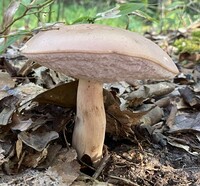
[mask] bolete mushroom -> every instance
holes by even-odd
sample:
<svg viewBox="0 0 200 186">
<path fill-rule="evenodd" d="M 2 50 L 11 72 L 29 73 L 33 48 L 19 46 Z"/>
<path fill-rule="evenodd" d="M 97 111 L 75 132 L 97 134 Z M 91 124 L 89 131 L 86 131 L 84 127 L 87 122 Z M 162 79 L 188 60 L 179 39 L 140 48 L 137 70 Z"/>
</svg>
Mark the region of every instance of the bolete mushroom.
<svg viewBox="0 0 200 186">
<path fill-rule="evenodd" d="M 137 79 L 169 79 L 174 77 L 179 71 L 171 59 L 160 47 L 144 37 L 138 34 L 123 29 L 100 25 L 92 24 L 80 24 L 68 26 L 61 25 L 56 29 L 49 30 L 40 32 L 31 38 L 24 46 L 22 52 L 26 57 L 54 70 L 79 79 L 77 98 L 76 120 L 73 134 L 72 145 L 76 150 L 80 159 L 86 154 L 91 157 L 92 163 L 97 163 L 102 157 L 102 152 L 105 135 L 106 119 L 103 100 L 103 83 L 107 82 L 126 81 L 130 83 Z"/>
</svg>

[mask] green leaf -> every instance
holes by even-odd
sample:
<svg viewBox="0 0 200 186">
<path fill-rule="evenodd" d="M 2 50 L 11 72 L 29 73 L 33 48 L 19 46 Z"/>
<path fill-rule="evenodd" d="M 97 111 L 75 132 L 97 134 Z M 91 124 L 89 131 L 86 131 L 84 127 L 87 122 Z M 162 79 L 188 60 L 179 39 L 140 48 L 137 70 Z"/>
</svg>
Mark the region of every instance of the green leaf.
<svg viewBox="0 0 200 186">
<path fill-rule="evenodd" d="M 186 4 L 182 1 L 175 1 L 171 3 L 167 6 L 167 9 L 173 10 L 179 7 L 184 7 L 185 5 Z"/>
<path fill-rule="evenodd" d="M 6 38 L 5 42 L 2 42 L 0 46 L 0 54 L 2 54 L 6 49 L 8 47 L 14 43 L 18 40 L 20 39 L 29 33 L 30 35 L 30 32 L 26 31 L 21 31 L 15 34 L 9 35 L 6 37 Z"/>
<path fill-rule="evenodd" d="M 117 18 L 121 16 L 119 13 L 120 13 L 119 7 L 117 6 L 104 12 L 98 13 L 96 16 L 97 19 L 95 20 L 108 19 L 113 18 Z"/>
<path fill-rule="evenodd" d="M 123 15 L 127 15 L 137 10 L 145 9 L 145 5 L 142 3 L 126 3 L 119 5 L 119 8 L 118 8 L 120 11 L 120 13 L 118 14 Z"/>
<path fill-rule="evenodd" d="M 31 1 L 32 0 L 22 0 L 21 3 L 26 6 L 30 5 Z"/>
<path fill-rule="evenodd" d="M 154 18 L 150 16 L 144 12 L 139 10 L 135 11 L 137 14 L 146 19 L 150 21 L 152 21 L 156 22 L 158 21 Z"/>
<path fill-rule="evenodd" d="M 94 17 L 85 16 L 81 17 L 77 19 L 75 21 L 74 20 L 72 24 L 83 23 L 94 23 L 96 18 Z"/>
<path fill-rule="evenodd" d="M 146 13 L 144 12 L 147 11 L 147 5 L 144 3 L 133 2 L 129 3 L 126 3 L 118 5 L 115 7 L 104 12 L 98 13 L 96 16 L 96 20 L 99 20 L 113 18 L 117 18 L 121 16 L 126 16 L 137 11 L 139 14 L 140 15 L 136 14 L 134 15 L 138 16 L 143 17 L 149 20 L 151 20 L 156 21 L 153 18 Z"/>
<path fill-rule="evenodd" d="M 5 43 L 3 42 L 0 46 L 0 54 L 1 54 L 5 51 L 7 47 L 11 45 L 23 36 L 19 35 L 15 35 L 13 36 L 8 36 L 8 37 Z"/>
</svg>

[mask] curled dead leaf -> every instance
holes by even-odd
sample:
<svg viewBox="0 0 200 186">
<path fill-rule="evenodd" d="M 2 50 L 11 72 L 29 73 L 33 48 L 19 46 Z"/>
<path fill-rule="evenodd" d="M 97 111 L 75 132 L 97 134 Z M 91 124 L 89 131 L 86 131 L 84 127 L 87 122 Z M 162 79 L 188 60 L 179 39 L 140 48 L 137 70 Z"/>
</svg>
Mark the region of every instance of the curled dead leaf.
<svg viewBox="0 0 200 186">
<path fill-rule="evenodd" d="M 174 90 L 175 89 L 175 85 L 173 83 L 165 82 L 160 82 L 160 83 L 148 85 L 141 86 L 138 90 L 132 92 L 128 95 L 127 100 L 129 100 L 129 105 L 132 107 L 136 107 L 142 104 L 143 102 L 144 101 L 153 97 L 163 96 L 164 95 L 168 94 Z"/>
<path fill-rule="evenodd" d="M 29 146 L 37 151 L 41 152 L 42 151 L 43 151 L 49 142 L 53 140 L 58 138 L 59 136 L 60 135 L 56 132 L 54 131 L 51 131 L 47 132 L 34 132 L 36 133 L 20 132 L 18 135 L 18 139 L 22 140 L 24 144 L 25 143 L 28 147 Z"/>
</svg>

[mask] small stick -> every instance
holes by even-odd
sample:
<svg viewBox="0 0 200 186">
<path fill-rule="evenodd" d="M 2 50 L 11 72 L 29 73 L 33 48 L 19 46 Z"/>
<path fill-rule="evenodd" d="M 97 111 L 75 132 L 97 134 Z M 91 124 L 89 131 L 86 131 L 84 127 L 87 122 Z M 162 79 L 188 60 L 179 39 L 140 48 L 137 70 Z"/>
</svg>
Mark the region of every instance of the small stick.
<svg viewBox="0 0 200 186">
<path fill-rule="evenodd" d="M 92 177 L 92 178 L 97 179 L 100 174 L 105 167 L 110 158 L 110 155 L 108 153 L 107 147 L 103 146 L 105 147 L 105 151 L 106 151 L 104 156 L 100 162 L 100 163 L 96 171 Z"/>
<path fill-rule="evenodd" d="M 23 161 L 25 156 L 25 152 L 23 152 L 21 157 L 18 163 L 18 165 L 17 169 L 18 171 L 21 166 L 22 162 Z"/>
<path fill-rule="evenodd" d="M 133 183 L 133 182 L 125 178 L 117 177 L 118 176 L 109 175 L 110 178 L 116 179 L 121 181 L 125 183 L 126 184 L 133 186 L 140 186 L 136 183 Z"/>
</svg>

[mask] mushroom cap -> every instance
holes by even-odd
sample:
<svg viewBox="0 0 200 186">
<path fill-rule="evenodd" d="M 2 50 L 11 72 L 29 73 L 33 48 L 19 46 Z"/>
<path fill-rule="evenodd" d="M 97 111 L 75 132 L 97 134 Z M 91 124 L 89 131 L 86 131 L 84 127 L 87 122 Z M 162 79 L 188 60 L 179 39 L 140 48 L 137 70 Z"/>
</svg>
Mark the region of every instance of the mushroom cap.
<svg viewBox="0 0 200 186">
<path fill-rule="evenodd" d="M 176 66 L 169 56 L 157 45 L 151 41 L 140 35 L 126 30 L 102 25 L 90 24 L 83 24 L 67 26 L 63 24 L 52 30 L 41 31 L 30 39 L 25 45 L 22 50 L 23 55 L 39 63 L 44 66 L 73 77 L 85 79 L 91 79 L 97 81 L 107 82 L 124 81 L 131 82 L 137 79 L 167 79 L 172 78 L 179 72 Z"/>
</svg>

